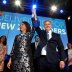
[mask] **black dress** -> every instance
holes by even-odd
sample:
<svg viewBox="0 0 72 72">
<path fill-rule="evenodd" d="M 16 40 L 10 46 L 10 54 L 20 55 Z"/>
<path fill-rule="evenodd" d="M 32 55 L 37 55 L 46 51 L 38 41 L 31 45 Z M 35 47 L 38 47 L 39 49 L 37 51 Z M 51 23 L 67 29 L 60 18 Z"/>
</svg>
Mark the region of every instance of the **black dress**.
<svg viewBox="0 0 72 72">
<path fill-rule="evenodd" d="M 11 67 L 11 72 L 33 72 L 33 63 L 32 50 L 30 49 L 32 49 L 30 45 L 31 45 L 31 41 L 34 33 L 34 31 L 31 32 L 23 33 L 16 36 L 14 42 L 13 47 L 11 53 L 11 58 L 12 62 Z"/>
</svg>

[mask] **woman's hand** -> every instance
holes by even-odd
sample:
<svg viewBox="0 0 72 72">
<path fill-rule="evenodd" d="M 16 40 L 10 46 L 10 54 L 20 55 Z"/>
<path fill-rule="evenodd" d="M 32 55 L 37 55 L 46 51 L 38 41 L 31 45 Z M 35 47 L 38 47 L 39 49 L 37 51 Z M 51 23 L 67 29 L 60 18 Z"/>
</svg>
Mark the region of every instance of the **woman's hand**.
<svg viewBox="0 0 72 72">
<path fill-rule="evenodd" d="M 7 66 L 10 70 L 11 63 L 11 59 L 10 57 L 8 64 L 7 62 Z"/>
</svg>

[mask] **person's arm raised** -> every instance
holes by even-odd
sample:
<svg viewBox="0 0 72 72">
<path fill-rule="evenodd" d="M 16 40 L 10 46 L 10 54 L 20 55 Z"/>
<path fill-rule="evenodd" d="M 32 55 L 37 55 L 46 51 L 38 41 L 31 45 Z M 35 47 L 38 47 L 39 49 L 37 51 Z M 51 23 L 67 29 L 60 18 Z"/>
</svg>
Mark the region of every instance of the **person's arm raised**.
<svg viewBox="0 0 72 72">
<path fill-rule="evenodd" d="M 36 13 L 36 9 L 32 9 L 32 24 L 39 36 L 40 38 L 42 35 L 42 31 L 39 26 L 40 26 L 40 22 L 38 18 Z"/>
</svg>

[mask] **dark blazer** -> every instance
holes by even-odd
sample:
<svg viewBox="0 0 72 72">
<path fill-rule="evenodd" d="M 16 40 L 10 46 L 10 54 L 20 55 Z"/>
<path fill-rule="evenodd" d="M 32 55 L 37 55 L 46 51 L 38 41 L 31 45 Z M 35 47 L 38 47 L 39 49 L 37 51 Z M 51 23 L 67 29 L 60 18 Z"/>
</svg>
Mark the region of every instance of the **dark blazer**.
<svg viewBox="0 0 72 72">
<path fill-rule="evenodd" d="M 47 44 L 47 49 L 46 47 L 47 55 L 46 56 L 49 63 L 57 63 L 59 61 L 64 61 L 64 47 L 59 34 L 52 32 L 52 38 L 48 40 L 47 39 L 46 31 L 44 30 L 42 30 L 38 27 L 36 27 L 36 31 L 38 34 L 40 38 L 40 43 L 35 53 L 35 58 L 39 58 L 41 55 L 42 48 Z M 59 53 L 59 57 L 56 50 L 56 49 L 57 48 Z"/>
</svg>

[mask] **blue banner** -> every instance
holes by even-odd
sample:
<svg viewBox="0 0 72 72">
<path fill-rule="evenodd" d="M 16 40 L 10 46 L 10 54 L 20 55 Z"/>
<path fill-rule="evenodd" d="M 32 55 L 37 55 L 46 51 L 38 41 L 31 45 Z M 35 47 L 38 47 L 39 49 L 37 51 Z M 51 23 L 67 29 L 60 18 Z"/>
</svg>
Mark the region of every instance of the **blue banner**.
<svg viewBox="0 0 72 72">
<path fill-rule="evenodd" d="M 27 21 L 32 27 L 31 16 L 32 15 L 21 14 L 17 13 L 5 12 L 0 12 L 0 36 L 5 35 L 7 36 L 7 40 L 8 50 L 8 54 L 10 54 L 12 47 L 15 36 L 20 33 L 19 30 L 19 25 L 20 25 L 22 21 Z M 66 26 L 65 20 L 61 19 L 57 19 L 48 17 L 44 17 L 38 16 L 38 17 L 40 21 L 40 28 L 43 29 L 44 29 L 44 23 L 43 25 L 44 20 L 50 20 L 52 23 L 52 30 L 55 32 L 60 34 L 62 39 L 63 45 L 64 43 L 64 47 L 66 50 L 68 41 L 67 37 Z M 34 42 L 34 38 L 33 36 L 32 42 Z M 34 36 L 37 34 L 36 32 Z"/>
</svg>

